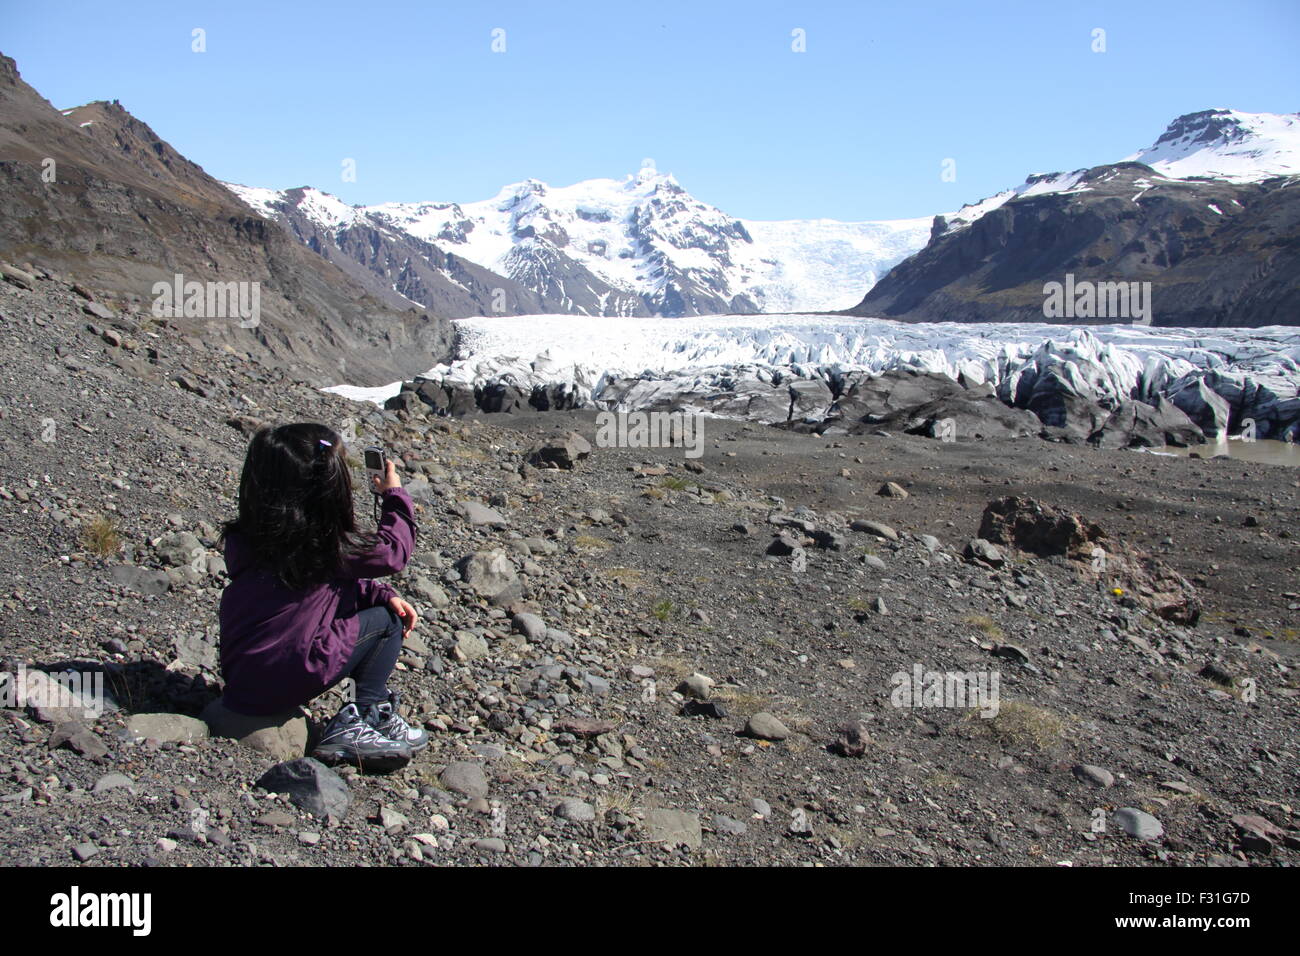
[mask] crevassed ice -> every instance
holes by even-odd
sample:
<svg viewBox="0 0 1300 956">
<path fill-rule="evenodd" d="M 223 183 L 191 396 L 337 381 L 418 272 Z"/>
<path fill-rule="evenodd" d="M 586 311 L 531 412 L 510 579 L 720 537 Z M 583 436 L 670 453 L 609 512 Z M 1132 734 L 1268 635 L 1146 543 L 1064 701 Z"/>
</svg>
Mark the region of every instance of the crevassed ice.
<svg viewBox="0 0 1300 956">
<path fill-rule="evenodd" d="M 1300 384 L 1300 328 L 1279 326 L 1254 329 L 1180 329 L 1122 325 L 1077 327 L 1049 324 L 914 324 L 837 316 L 724 316 L 669 319 L 536 315 L 458 320 L 461 358 L 429 369 L 425 378 L 473 386 L 505 381 L 521 386 L 565 384 L 587 401 L 599 401 L 602 387 L 614 378 L 636 377 L 686 385 L 737 370 L 758 374 L 778 368 L 791 377 L 831 378 L 849 371 L 920 370 L 1002 386 L 1033 368 L 1058 362 L 1089 370 L 1099 394 L 1129 395 L 1141 381 L 1171 380 L 1200 369 Z M 382 402 L 400 389 L 400 383 L 374 388 L 341 385 L 328 390 L 352 399 Z"/>
</svg>

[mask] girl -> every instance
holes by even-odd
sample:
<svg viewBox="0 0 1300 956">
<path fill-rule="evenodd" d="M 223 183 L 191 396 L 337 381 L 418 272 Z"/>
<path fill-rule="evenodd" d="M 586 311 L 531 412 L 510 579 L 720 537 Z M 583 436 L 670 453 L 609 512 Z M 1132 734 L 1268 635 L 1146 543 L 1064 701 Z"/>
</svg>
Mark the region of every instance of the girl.
<svg viewBox="0 0 1300 956">
<path fill-rule="evenodd" d="M 305 704 L 349 675 L 356 681 L 356 697 L 329 722 L 313 755 L 328 763 L 347 761 L 367 769 L 390 769 L 404 764 L 428 743 L 426 732 L 409 727 L 398 713 L 398 696 L 386 687 L 405 635 L 416 625 L 416 611 L 387 585 L 371 579 L 400 572 L 410 558 L 416 533 L 412 504 L 390 461 L 385 476 L 372 478 L 372 491 L 381 498 L 381 513 L 376 534 L 360 534 L 354 514 L 352 485 L 340 435 L 324 425 L 300 423 L 259 430 L 249 446 L 240 481 L 238 518 L 226 524 L 223 535 L 229 580 L 220 602 L 220 659 L 228 708 L 247 715 L 273 715 Z"/>
</svg>

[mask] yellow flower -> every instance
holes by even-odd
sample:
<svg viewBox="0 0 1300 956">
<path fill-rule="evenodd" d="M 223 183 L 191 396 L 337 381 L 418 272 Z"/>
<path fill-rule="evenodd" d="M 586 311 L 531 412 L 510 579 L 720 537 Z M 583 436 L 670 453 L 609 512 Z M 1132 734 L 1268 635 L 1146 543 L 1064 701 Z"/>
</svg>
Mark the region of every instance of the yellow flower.
<svg viewBox="0 0 1300 956">
<path fill-rule="evenodd" d="M 1123 589 L 1117 587 L 1112 589 L 1112 594 L 1118 597 L 1123 595 Z"/>
</svg>

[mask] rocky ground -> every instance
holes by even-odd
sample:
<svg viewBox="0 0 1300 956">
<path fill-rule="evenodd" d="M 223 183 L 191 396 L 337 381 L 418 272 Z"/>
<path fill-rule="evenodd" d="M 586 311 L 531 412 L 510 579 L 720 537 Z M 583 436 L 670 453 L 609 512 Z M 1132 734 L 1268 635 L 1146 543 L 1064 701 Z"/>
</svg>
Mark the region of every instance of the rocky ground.
<svg viewBox="0 0 1300 956">
<path fill-rule="evenodd" d="M 62 667 L 103 673 L 116 708 L 94 720 L 12 700 L 0 713 L 0 860 L 11 865 L 613 864 L 626 865 L 1286 865 L 1296 860 L 1300 620 L 1297 474 L 1288 468 L 1104 450 L 1032 439 L 948 443 L 902 434 L 825 437 L 710 419 L 699 460 L 674 449 L 597 448 L 571 469 L 527 466 L 530 448 L 558 432 L 596 433 L 590 411 L 443 419 L 356 405 L 269 372 L 202 331 L 107 313 L 61 282 L 0 283 L 3 468 L 0 472 L 0 594 L 3 671 Z M 398 773 L 318 775 L 321 816 L 256 784 L 279 760 L 192 721 L 218 693 L 216 611 L 224 575 L 215 529 L 232 514 L 242 453 L 255 423 L 315 419 L 342 428 L 353 418 L 357 443 L 379 440 L 399 457 L 422 524 L 415 558 L 394 585 L 423 612 L 395 678 L 411 719 L 431 729 L 432 746 Z M 1097 523 L 1109 554 L 1147 554 L 1181 573 L 1199 622 L 1167 621 L 1121 568 L 976 539 L 988 503 L 1016 494 Z M 999 677 L 996 717 L 969 706 L 897 706 L 895 675 L 919 668 Z M 315 727 L 339 705 L 332 694 L 310 708 Z"/>
</svg>

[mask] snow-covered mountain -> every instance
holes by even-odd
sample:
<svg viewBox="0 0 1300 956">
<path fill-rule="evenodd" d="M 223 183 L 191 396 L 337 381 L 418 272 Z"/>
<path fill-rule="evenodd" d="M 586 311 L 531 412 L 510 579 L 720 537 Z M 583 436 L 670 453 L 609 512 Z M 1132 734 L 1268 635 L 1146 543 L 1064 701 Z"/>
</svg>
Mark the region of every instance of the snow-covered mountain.
<svg viewBox="0 0 1300 956">
<path fill-rule="evenodd" d="M 1033 175 L 1021 185 L 937 219 L 929 243 L 873 286 L 851 314 L 923 322 L 1032 322 L 1044 319 L 1044 285 L 1050 281 L 1094 283 L 1144 283 L 1149 292 L 1147 320 L 1163 326 L 1208 327 L 1295 324 L 1300 313 L 1300 180 L 1300 114 L 1258 114 L 1219 109 L 1188 114 L 1175 120 L 1152 146 L 1115 163 L 1070 172 Z M 1138 316 L 1109 312 L 1096 319 Z"/>
<path fill-rule="evenodd" d="M 280 222 L 293 237 L 371 289 L 379 297 L 414 303 L 441 317 L 456 317 L 489 314 L 516 314 L 542 310 L 561 311 L 563 303 L 533 294 L 530 290 L 471 261 L 394 228 L 387 223 L 318 190 L 303 187 L 281 191 L 226 185 L 261 216 Z"/>
<path fill-rule="evenodd" d="M 320 252 L 331 243 L 344 253 L 358 230 L 409 248 L 390 263 L 369 261 L 367 268 L 383 270 L 394 289 L 425 306 L 434 307 L 420 288 L 403 288 L 402 273 L 430 247 L 511 280 L 507 304 L 463 309 L 462 315 L 545 311 L 596 315 L 673 316 L 726 313 L 814 311 L 848 307 L 889 268 L 926 244 L 932 219 L 850 223 L 824 219 L 769 222 L 737 219 L 689 195 L 673 177 L 647 167 L 622 180 L 597 179 L 557 188 L 533 179 L 507 187 L 491 199 L 470 203 L 431 202 L 352 207 L 327 194 L 311 189 L 280 191 L 229 185 L 248 205 L 269 218 L 298 221 L 295 232 Z"/>
<path fill-rule="evenodd" d="M 1110 167 L 1031 175 L 1024 183 L 948 215 L 884 222 L 813 220 L 766 222 L 738 219 L 689 195 L 673 177 L 648 166 L 622 180 L 596 179 L 558 188 L 534 179 L 507 186 L 491 199 L 475 202 L 390 203 L 356 208 L 311 187 L 281 191 L 230 185 L 237 195 L 261 214 L 285 223 L 303 242 L 344 268 L 449 318 L 497 314 L 559 313 L 630 317 L 846 310 L 898 263 L 960 233 L 997 209 L 1034 200 L 1086 201 L 1130 187 L 1133 201 L 1159 197 L 1170 184 L 1197 183 L 1242 187 L 1300 171 L 1300 114 L 1266 114 L 1217 109 L 1179 116 L 1153 144 Z M 1247 197 L 1208 194 L 1201 207 L 1222 218 L 1246 204 Z M 1001 301 L 982 321 L 1003 318 Z M 980 256 L 1002 247 L 978 242 Z M 902 316 L 892 296 L 887 315 Z M 952 318 L 962 313 L 958 309 L 927 318 Z M 949 280 L 971 271 L 955 265 Z M 1234 234 L 1223 241 L 1238 247 L 1241 238 Z M 1028 266 L 1004 274 L 1033 272 Z M 1136 248 L 1126 236 L 1126 254 Z M 1195 319 L 1213 325 L 1214 316 Z"/>
<path fill-rule="evenodd" d="M 1300 175 L 1300 113 L 1286 114 L 1249 113 L 1225 109 L 1215 109 L 1184 115 L 1175 120 L 1152 146 L 1129 156 L 1124 160 L 1148 165 L 1163 176 L 1174 179 L 1209 178 L 1238 182 L 1254 182 L 1276 176 Z"/>
<path fill-rule="evenodd" d="M 1212 109 L 1184 115 L 1174 120 L 1154 144 L 1120 160 L 1148 165 L 1165 180 L 1211 179 L 1235 183 L 1252 183 L 1279 176 L 1300 175 L 1300 114 L 1250 113 L 1226 109 Z M 1087 168 L 1068 172 L 1031 174 L 1023 184 L 964 207 L 946 220 L 949 231 L 963 228 L 1012 199 L 1041 195 L 1089 191 L 1089 185 L 1084 180 Z"/>
</svg>

